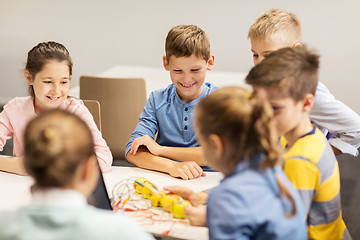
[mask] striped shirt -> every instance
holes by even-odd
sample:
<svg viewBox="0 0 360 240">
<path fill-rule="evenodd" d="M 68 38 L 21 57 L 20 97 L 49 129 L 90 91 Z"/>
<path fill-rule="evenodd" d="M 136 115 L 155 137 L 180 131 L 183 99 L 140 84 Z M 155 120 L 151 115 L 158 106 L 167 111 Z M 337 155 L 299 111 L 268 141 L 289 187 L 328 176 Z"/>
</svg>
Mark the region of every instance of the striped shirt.
<svg viewBox="0 0 360 240">
<path fill-rule="evenodd" d="M 321 131 L 314 125 L 313 130 L 299 138 L 289 151 L 285 153 L 284 171 L 289 179 L 299 191 L 304 203 L 307 214 L 308 234 L 309 239 L 352 239 L 349 235 L 342 217 L 340 195 L 340 181 L 338 163 L 330 145 Z"/>
</svg>

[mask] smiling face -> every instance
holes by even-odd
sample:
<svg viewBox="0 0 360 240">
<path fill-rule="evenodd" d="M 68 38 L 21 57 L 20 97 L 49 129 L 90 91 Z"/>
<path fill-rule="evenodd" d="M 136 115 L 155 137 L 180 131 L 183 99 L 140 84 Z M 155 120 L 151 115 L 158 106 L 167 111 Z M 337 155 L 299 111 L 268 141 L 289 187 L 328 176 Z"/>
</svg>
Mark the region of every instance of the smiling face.
<svg viewBox="0 0 360 240">
<path fill-rule="evenodd" d="M 181 100 L 186 103 L 194 100 L 201 95 L 203 88 L 203 84 L 205 80 L 206 74 L 206 70 L 212 69 L 214 62 L 214 56 L 212 55 L 207 62 L 202 57 L 198 57 L 193 54 L 189 57 L 179 57 L 171 56 L 168 63 L 165 56 L 164 56 L 163 60 L 165 69 L 170 72 L 170 76 L 172 83 L 176 86 L 178 95 Z"/>
<path fill-rule="evenodd" d="M 36 113 L 51 109 L 58 108 L 68 96 L 69 89 L 70 83 L 70 72 L 68 64 L 65 61 L 61 62 L 54 60 L 52 60 L 45 64 L 41 71 L 36 74 L 33 79 L 31 75 L 26 69 L 24 74 L 27 81 L 29 85 L 32 85 L 34 91 L 35 97 L 35 109 Z"/>
</svg>

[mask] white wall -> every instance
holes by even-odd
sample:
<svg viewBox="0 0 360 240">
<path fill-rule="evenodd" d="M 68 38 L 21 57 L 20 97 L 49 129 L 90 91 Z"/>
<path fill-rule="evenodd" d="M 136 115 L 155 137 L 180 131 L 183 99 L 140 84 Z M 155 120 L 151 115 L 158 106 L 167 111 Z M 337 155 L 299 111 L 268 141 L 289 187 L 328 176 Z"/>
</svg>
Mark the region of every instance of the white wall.
<svg viewBox="0 0 360 240">
<path fill-rule="evenodd" d="M 22 75 L 27 52 L 39 42 L 53 40 L 63 43 L 69 50 L 74 62 L 74 68 L 72 85 L 77 85 L 79 76 L 83 74 L 94 75 L 116 64 L 121 64 L 157 67 L 161 66 L 166 34 L 171 27 L 180 24 L 195 24 L 205 30 L 210 37 L 212 50 L 216 58 L 214 71 L 235 71 L 246 72 L 252 67 L 252 59 L 249 42 L 246 37 L 248 29 L 259 15 L 271 8 L 280 8 L 295 13 L 301 20 L 304 31 L 304 42 L 317 49 L 321 55 L 321 79 L 336 97 L 360 113 L 359 81 L 360 69 L 358 58 L 360 54 L 360 13 L 360 2 L 356 0 L 349 1 L 321 0 L 314 1 L 306 0 L 298 1 L 276 0 L 231 1 L 199 0 L 160 0 L 156 1 L 142 0 L 127 1 L 123 0 L 105 0 L 101 1 L 69 0 L 0 0 L 0 100 L 27 94 L 27 87 Z"/>
</svg>

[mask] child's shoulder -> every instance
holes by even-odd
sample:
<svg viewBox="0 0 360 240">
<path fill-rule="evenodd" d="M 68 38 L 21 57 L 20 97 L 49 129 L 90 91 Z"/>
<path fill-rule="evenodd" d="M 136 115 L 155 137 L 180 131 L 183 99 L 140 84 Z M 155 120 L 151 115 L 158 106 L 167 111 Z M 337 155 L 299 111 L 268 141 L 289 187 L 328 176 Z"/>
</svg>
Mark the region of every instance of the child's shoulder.
<svg viewBox="0 0 360 240">
<path fill-rule="evenodd" d="M 296 142 L 285 155 L 286 159 L 297 157 L 301 157 L 302 159 L 306 159 L 316 164 L 320 158 L 326 153 L 329 153 L 328 160 L 330 160 L 330 156 L 334 160 L 336 159 L 332 151 L 330 146 L 322 132 L 316 127 L 314 127 L 313 131 L 306 135 L 298 139 Z"/>
<path fill-rule="evenodd" d="M 64 110 L 69 111 L 71 113 L 75 113 L 77 111 L 86 110 L 86 108 L 82 100 L 72 97 L 68 97 L 62 104 L 60 108 Z"/>
<path fill-rule="evenodd" d="M 12 223 L 24 221 L 24 219 L 29 219 L 28 221 L 32 221 L 31 219 L 49 219 L 55 223 L 55 225 L 59 223 L 59 219 L 73 223 L 76 227 L 77 233 L 80 239 L 116 239 L 113 234 L 117 234 L 117 238 L 121 238 L 122 236 L 126 236 L 125 233 L 133 231 L 136 232 L 140 232 L 133 220 L 128 218 L 129 217 L 120 214 L 116 214 L 111 211 L 98 209 L 92 206 L 87 205 L 87 206 L 80 208 L 72 208 L 37 205 L 30 205 L 8 215 L 8 217 L 12 217 Z M 61 239 L 68 239 L 64 237 L 69 226 L 62 226 L 58 225 L 59 230 L 58 233 Z M 45 226 L 40 224 L 40 228 Z M 126 225 L 126 227 L 121 227 Z M 123 238 L 130 239 L 125 237 Z"/>
<path fill-rule="evenodd" d="M 167 87 L 155 90 L 150 93 L 149 100 L 153 102 L 156 105 L 162 105 L 167 102 L 173 102 L 170 100 L 176 96 L 176 89 L 175 85 L 171 83 Z"/>
<path fill-rule="evenodd" d="M 24 97 L 16 97 L 12 99 L 4 106 L 4 110 L 7 111 L 19 111 L 23 108 L 27 108 L 33 104 L 33 99 L 31 96 L 28 96 Z"/>
<path fill-rule="evenodd" d="M 31 103 L 33 99 L 31 96 L 26 96 L 24 97 L 16 97 L 8 101 L 8 103 L 4 106 L 14 106 L 23 105 L 30 102 Z"/>
<path fill-rule="evenodd" d="M 214 85 L 215 84 L 209 82 L 205 82 L 203 85 L 204 87 L 205 95 L 207 95 L 216 90 L 217 88 L 218 90 L 218 87 Z"/>
<path fill-rule="evenodd" d="M 271 192 L 271 189 L 263 176 L 257 171 L 243 171 L 231 175 L 223 180 L 220 185 L 213 189 L 210 193 L 209 201 L 213 204 L 218 204 L 214 202 L 221 202 L 220 205 L 224 203 L 228 203 L 235 204 L 239 208 L 251 209 L 254 203 L 263 197 Z M 240 188 L 236 186 L 242 186 Z"/>
<path fill-rule="evenodd" d="M 86 226 L 91 228 L 95 231 L 101 235 L 98 236 L 105 236 L 108 234 L 103 235 L 104 231 L 98 231 L 95 229 L 101 229 L 111 233 L 117 232 L 119 233 L 118 237 L 122 238 L 126 238 L 130 236 L 134 239 L 140 238 L 143 239 L 147 239 L 148 235 L 146 234 L 139 228 L 134 220 L 122 214 L 117 214 L 113 212 L 106 210 L 98 209 L 88 205 L 87 210 L 87 215 L 84 215 L 84 219 L 92 219 L 92 221 L 83 221 L 86 225 Z M 111 239 L 113 237 L 108 237 Z M 127 227 L 120 227 L 125 226 Z"/>
<path fill-rule="evenodd" d="M 174 84 L 172 83 L 170 84 L 166 87 L 165 88 L 157 89 L 151 92 L 152 95 L 156 96 L 171 95 L 175 93 L 176 92 L 176 88 Z"/>
<path fill-rule="evenodd" d="M 260 188 L 261 190 L 264 186 L 268 186 L 263 175 L 260 171 L 251 168 L 247 168 L 239 171 L 234 172 L 233 174 L 223 180 L 222 185 L 222 187 L 224 191 L 235 192 L 241 193 L 242 192 L 247 193 L 255 191 L 261 191 Z M 233 186 L 238 186 L 240 185 L 243 187 L 240 189 L 238 188 Z M 239 164 L 243 164 L 244 163 L 239 163 L 237 167 L 238 170 L 239 168 Z"/>
<path fill-rule="evenodd" d="M 210 89 L 208 90 L 213 91 L 219 88 L 214 84 L 209 82 L 204 82 L 204 84 L 203 84 L 205 88 Z"/>
</svg>

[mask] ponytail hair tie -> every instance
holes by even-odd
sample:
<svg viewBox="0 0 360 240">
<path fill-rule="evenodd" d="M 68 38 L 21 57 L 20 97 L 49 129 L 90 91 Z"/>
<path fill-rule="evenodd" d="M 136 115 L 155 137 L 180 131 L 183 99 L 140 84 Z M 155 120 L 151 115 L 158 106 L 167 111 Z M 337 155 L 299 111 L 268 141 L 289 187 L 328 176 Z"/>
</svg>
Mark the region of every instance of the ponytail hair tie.
<svg viewBox="0 0 360 240">
<path fill-rule="evenodd" d="M 247 90 L 245 94 L 247 95 L 245 95 L 247 99 L 251 99 L 252 95 L 252 92 L 248 91 Z"/>
</svg>

